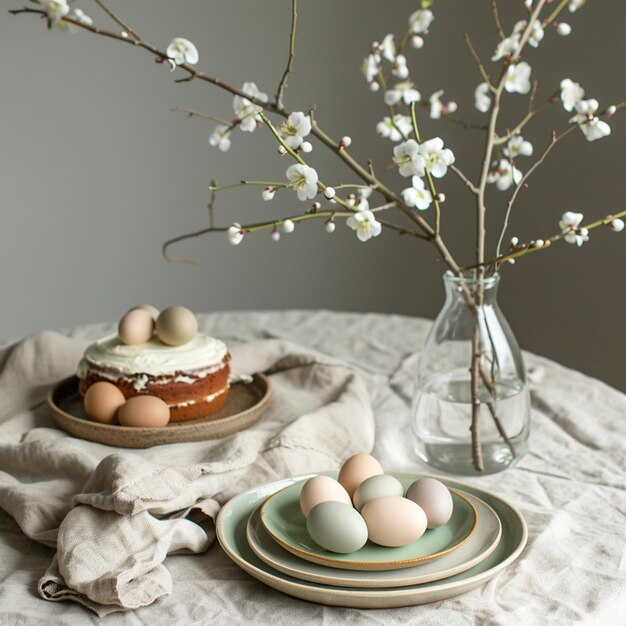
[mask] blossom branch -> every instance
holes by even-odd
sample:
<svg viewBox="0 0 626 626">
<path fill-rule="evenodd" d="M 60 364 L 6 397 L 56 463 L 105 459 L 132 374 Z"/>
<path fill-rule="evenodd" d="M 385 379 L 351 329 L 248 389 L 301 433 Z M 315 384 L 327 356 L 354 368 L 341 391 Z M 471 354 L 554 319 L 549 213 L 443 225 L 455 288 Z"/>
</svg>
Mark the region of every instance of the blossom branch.
<svg viewBox="0 0 626 626">
<path fill-rule="evenodd" d="M 530 253 L 551 248 L 552 244 L 559 241 L 572 231 L 565 229 L 558 233 L 543 241 L 543 245 L 538 246 L 523 244 L 510 252 L 503 254 L 488 261 L 484 262 L 483 266 L 498 266 L 507 261 L 525 256 Z M 610 215 L 578 228 L 590 231 L 599 227 L 609 225 L 615 220 L 626 217 L 626 210 Z M 461 268 L 464 271 L 475 269 L 479 266 L 475 264 Z"/>
<path fill-rule="evenodd" d="M 292 18 L 290 34 L 290 38 L 288 62 L 278 87 L 276 95 L 276 105 L 278 109 L 283 108 L 283 97 L 289 75 L 291 73 L 295 56 L 295 47 L 297 18 L 297 0 L 292 0 Z"/>
<path fill-rule="evenodd" d="M 496 257 L 500 256 L 501 247 L 508 225 L 513 206 L 521 189 L 525 187 L 528 179 L 537 168 L 543 163 L 545 159 L 558 142 L 571 133 L 578 125 L 574 124 L 558 136 L 553 130 L 551 140 L 541 155 L 522 177 L 515 188 L 507 205 L 504 221 L 497 244 L 496 251 Z"/>
</svg>

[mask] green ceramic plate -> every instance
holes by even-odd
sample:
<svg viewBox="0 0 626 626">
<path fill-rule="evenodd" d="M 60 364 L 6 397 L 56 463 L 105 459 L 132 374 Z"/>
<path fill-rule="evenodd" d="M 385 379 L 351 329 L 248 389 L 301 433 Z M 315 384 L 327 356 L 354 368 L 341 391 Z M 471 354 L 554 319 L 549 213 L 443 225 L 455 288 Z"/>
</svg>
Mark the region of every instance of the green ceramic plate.
<svg viewBox="0 0 626 626">
<path fill-rule="evenodd" d="M 407 568 L 444 556 L 465 543 L 475 531 L 478 523 L 477 512 L 469 500 L 460 494 L 453 491 L 453 514 L 448 523 L 441 527 L 427 530 L 421 538 L 406 546 L 395 548 L 379 546 L 369 541 L 359 550 L 346 554 L 339 554 L 325 550 L 312 540 L 306 528 L 306 520 L 301 511 L 299 501 L 301 490 L 306 480 L 280 490 L 267 499 L 260 509 L 260 520 L 267 533 L 283 548 L 301 558 L 318 564 L 341 569 L 378 571 Z M 414 481 L 400 478 L 405 490 Z"/>
<path fill-rule="evenodd" d="M 390 589 L 369 589 L 341 587 L 299 580 L 275 570 L 256 556 L 247 542 L 246 531 L 249 517 L 267 497 L 283 488 L 311 477 L 307 475 L 291 478 L 260 486 L 242 493 L 231 500 L 223 507 L 217 519 L 217 537 L 226 554 L 241 568 L 255 578 L 277 590 L 300 599 L 329 605 L 356 608 L 387 608 L 407 606 L 439 601 L 464 593 L 488 581 L 516 560 L 523 550 L 527 540 L 527 529 L 524 519 L 516 509 L 497 496 L 472 486 L 437 477 L 449 487 L 461 489 L 479 498 L 492 507 L 502 522 L 502 536 L 496 549 L 481 563 L 461 573 L 445 579 L 422 584 Z M 412 481 L 422 476 L 407 474 L 396 474 Z"/>
</svg>

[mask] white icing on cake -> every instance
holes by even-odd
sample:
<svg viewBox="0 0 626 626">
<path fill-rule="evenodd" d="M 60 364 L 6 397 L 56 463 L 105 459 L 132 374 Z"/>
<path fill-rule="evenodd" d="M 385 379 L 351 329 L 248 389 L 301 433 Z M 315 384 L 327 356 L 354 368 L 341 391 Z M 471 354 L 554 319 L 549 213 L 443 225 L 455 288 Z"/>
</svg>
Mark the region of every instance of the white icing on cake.
<svg viewBox="0 0 626 626">
<path fill-rule="evenodd" d="M 146 343 L 134 345 L 124 345 L 117 334 L 103 338 L 88 346 L 78 367 L 77 374 L 80 378 L 85 378 L 90 369 L 97 369 L 99 374 L 103 376 L 107 370 L 113 379 L 116 374 L 131 376 L 142 374 L 156 377 L 172 375 L 178 372 L 188 372 L 200 377 L 221 369 L 223 360 L 227 353 L 227 347 L 221 340 L 199 333 L 193 340 L 181 346 L 169 346 L 162 343 L 157 339 L 153 339 Z M 188 382 L 182 378 L 180 382 Z M 189 378 L 190 384 L 194 380 Z"/>
</svg>

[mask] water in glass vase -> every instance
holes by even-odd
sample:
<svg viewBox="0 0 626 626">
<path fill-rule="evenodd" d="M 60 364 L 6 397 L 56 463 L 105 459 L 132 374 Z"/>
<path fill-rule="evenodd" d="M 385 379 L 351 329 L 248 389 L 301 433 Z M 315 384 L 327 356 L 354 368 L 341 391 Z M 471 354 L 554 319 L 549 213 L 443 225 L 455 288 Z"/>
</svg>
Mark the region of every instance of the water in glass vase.
<svg viewBox="0 0 626 626">
<path fill-rule="evenodd" d="M 436 375 L 423 382 L 414 399 L 414 429 L 417 436 L 416 451 L 419 458 L 431 466 L 447 472 L 459 474 L 476 474 L 472 459 L 470 442 L 471 408 L 471 387 L 467 367 Z M 484 467 L 482 474 L 495 473 L 511 465 L 527 451 L 528 432 L 529 396 L 527 388 L 518 378 L 496 381 L 495 403 L 490 392 L 481 386 L 479 428 Z M 506 440 L 498 429 L 498 424 L 506 435 Z"/>
</svg>

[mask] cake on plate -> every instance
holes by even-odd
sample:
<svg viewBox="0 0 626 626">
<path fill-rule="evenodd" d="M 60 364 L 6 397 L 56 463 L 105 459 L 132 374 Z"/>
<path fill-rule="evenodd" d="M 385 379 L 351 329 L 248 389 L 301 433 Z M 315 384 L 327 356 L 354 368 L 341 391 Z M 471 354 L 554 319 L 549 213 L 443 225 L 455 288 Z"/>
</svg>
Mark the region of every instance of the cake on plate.
<svg viewBox="0 0 626 626">
<path fill-rule="evenodd" d="M 157 396 L 169 405 L 172 423 L 204 417 L 220 409 L 226 400 L 229 391 L 230 357 L 225 344 L 217 339 L 198 332 L 191 341 L 178 346 L 166 345 L 155 335 L 149 341 L 128 346 L 117 334 L 99 340 L 88 346 L 78 367 L 79 391 L 83 395 L 92 384 L 101 381 L 110 382 L 117 386 L 127 399 L 141 394 Z"/>
</svg>

